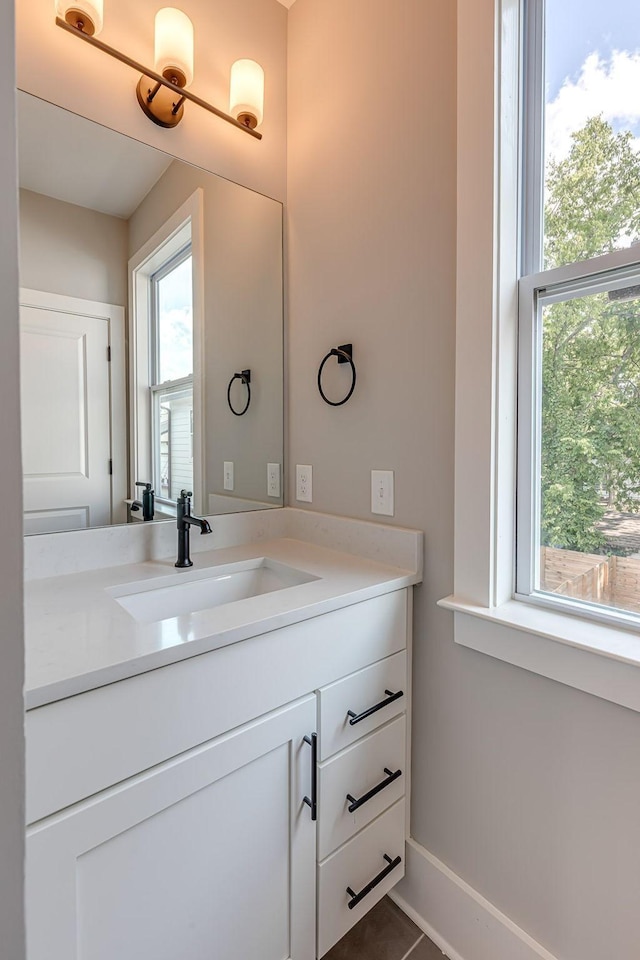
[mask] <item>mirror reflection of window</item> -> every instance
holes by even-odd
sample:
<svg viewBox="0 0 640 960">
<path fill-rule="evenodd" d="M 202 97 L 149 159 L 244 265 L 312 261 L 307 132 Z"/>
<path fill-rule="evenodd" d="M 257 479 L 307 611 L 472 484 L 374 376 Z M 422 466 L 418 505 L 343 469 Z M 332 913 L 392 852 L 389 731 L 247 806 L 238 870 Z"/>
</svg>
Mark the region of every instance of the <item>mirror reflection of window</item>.
<svg viewBox="0 0 640 960">
<path fill-rule="evenodd" d="M 150 388 L 152 419 L 153 485 L 160 499 L 175 501 L 182 488 L 193 490 L 193 295 L 191 246 L 187 245 L 151 276 L 151 327 Z"/>
</svg>

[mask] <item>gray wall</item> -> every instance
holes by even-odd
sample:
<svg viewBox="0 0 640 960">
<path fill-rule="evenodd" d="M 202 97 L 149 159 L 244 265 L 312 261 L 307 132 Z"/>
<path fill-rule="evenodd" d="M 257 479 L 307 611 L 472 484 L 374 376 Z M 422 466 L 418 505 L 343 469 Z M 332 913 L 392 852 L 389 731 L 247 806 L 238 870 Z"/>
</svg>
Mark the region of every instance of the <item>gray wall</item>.
<svg viewBox="0 0 640 960">
<path fill-rule="evenodd" d="M 130 255 L 134 255 L 199 186 L 204 189 L 205 325 L 205 496 L 223 493 L 223 461 L 234 461 L 234 497 L 267 501 L 267 462 L 283 462 L 282 372 L 282 204 L 191 166 L 174 161 L 130 219 Z M 245 416 L 235 417 L 227 407 L 227 387 L 232 374 L 247 368 L 252 371 L 251 404 Z M 234 398 L 237 407 L 245 402 L 244 388 Z M 196 508 L 206 511 L 208 502 Z"/>
<path fill-rule="evenodd" d="M 22 287 L 122 306 L 127 306 L 128 225 L 124 220 L 26 190 L 20 189 L 20 282 Z"/>
<path fill-rule="evenodd" d="M 456 8 L 448 0 L 298 0 L 290 11 L 288 195 L 290 402 L 289 466 L 292 485 L 296 462 L 313 464 L 314 509 L 369 519 L 369 472 L 372 468 L 395 469 L 397 514 L 392 522 L 422 528 L 426 535 L 425 583 L 415 594 L 412 836 L 562 960 L 601 960 L 603 956 L 638 957 L 638 930 L 640 822 L 639 715 L 453 644 L 452 615 L 436 608 L 436 600 L 452 592 L 456 162 Z M 353 339 L 358 373 L 357 393 L 345 407 L 334 410 L 321 403 L 314 383 L 318 362 L 330 347 Z"/>
<path fill-rule="evenodd" d="M 13 25 L 13 4 L 0 4 L 0 95 L 3 104 L 4 132 L 0 140 L 0 338 L 0 451 L 0 488 L 4 508 L 0 512 L 0 673 L 0 755 L 2 762 L 0 777 L 0 951 L 3 957 L 19 960 L 25 957 L 23 895 L 24 873 L 24 756 L 22 687 L 24 654 L 22 611 L 22 495 L 19 406 L 17 199 Z"/>
</svg>

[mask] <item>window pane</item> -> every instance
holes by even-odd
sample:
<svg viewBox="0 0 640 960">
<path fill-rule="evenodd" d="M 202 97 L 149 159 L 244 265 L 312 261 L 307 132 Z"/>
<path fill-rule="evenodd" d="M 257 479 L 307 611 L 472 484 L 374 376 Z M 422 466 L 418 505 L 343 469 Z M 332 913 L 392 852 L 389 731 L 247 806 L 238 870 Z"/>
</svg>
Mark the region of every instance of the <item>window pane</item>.
<svg viewBox="0 0 640 960">
<path fill-rule="evenodd" d="M 157 307 L 158 367 L 159 383 L 183 378 L 193 374 L 193 328 L 192 305 L 192 260 L 190 256 L 157 281 Z"/>
<path fill-rule="evenodd" d="M 555 267 L 626 247 L 640 237 L 640 29 L 637 0 L 545 0 L 545 116 L 544 267 Z"/>
<path fill-rule="evenodd" d="M 157 459 L 159 475 L 156 485 L 156 494 L 165 499 L 176 500 L 182 488 L 193 491 L 193 392 L 191 388 L 176 392 L 158 393 L 156 397 L 157 435 Z"/>
<path fill-rule="evenodd" d="M 640 286 L 591 294 L 542 307 L 542 379 L 540 457 L 541 466 L 539 540 L 540 556 L 538 589 L 640 613 Z"/>
</svg>

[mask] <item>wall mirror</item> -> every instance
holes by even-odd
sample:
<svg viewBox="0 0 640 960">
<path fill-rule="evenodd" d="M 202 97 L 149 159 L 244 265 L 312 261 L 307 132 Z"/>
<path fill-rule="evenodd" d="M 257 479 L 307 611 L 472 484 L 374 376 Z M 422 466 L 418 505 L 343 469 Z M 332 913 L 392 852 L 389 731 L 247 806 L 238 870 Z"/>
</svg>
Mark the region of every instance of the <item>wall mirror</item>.
<svg viewBox="0 0 640 960">
<path fill-rule="evenodd" d="M 282 204 L 27 94 L 19 93 L 21 401 L 22 413 L 25 533 L 42 533 L 145 520 L 170 518 L 181 489 L 193 491 L 193 513 L 210 515 L 282 505 L 283 417 L 283 335 Z"/>
</svg>

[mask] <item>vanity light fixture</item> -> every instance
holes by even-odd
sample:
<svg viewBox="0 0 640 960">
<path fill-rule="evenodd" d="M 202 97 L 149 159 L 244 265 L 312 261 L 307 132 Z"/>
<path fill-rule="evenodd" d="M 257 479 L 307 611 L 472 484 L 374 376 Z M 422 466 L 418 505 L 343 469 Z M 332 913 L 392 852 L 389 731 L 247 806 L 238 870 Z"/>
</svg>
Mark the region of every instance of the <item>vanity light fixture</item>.
<svg viewBox="0 0 640 960">
<path fill-rule="evenodd" d="M 91 36 L 99 34 L 103 25 L 103 0 L 79 0 L 75 2 L 71 0 L 56 0 L 56 11 L 57 17 L 63 19 L 65 23 L 79 31 Z"/>
<path fill-rule="evenodd" d="M 121 52 L 97 39 L 103 24 L 103 0 L 56 0 L 56 22 L 58 26 L 141 73 L 137 88 L 138 101 L 145 115 L 158 125 L 169 128 L 176 126 L 183 117 L 185 100 L 192 102 L 258 139 L 262 139 L 262 134 L 255 129 L 263 120 L 264 73 L 261 66 L 252 60 L 240 60 L 232 65 L 230 90 L 231 112 L 226 113 L 187 90 L 193 79 L 194 59 L 194 36 L 193 25 L 187 15 L 178 9 L 170 7 L 159 10 L 155 19 L 155 54 L 154 69 L 150 69 Z"/>
<path fill-rule="evenodd" d="M 263 117 L 264 89 L 264 70 L 256 61 L 249 59 L 240 59 L 233 64 L 231 69 L 230 90 L 230 112 L 239 122 L 253 129 L 261 124 Z"/>
<path fill-rule="evenodd" d="M 194 58 L 194 41 L 193 24 L 186 14 L 176 8 L 169 7 L 158 10 L 155 19 L 155 72 L 182 91 L 193 82 Z M 137 86 L 137 96 L 139 104 L 147 117 L 159 125 L 168 128 L 176 126 L 182 118 L 184 111 L 184 97 L 180 96 L 177 101 L 172 89 L 167 90 L 160 82 L 145 74 L 141 76 Z"/>
</svg>

